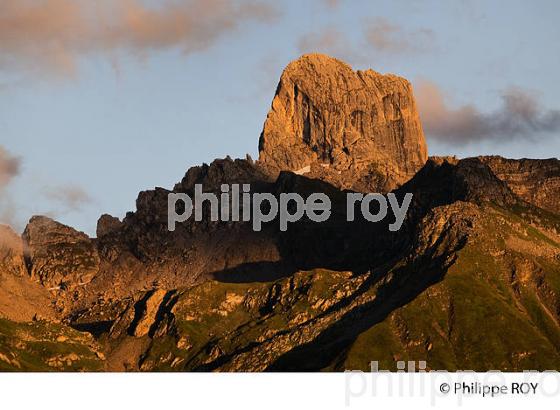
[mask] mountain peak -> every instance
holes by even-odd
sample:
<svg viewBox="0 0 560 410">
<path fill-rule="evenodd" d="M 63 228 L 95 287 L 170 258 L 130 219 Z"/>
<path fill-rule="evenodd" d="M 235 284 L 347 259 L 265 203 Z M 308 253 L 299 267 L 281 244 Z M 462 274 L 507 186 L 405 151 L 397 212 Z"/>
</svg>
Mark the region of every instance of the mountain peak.
<svg viewBox="0 0 560 410">
<path fill-rule="evenodd" d="M 371 180 L 372 173 L 377 176 L 375 184 L 366 188 L 391 189 L 410 179 L 423 165 L 427 158 L 427 149 L 410 83 L 406 79 L 390 74 L 384 75 L 372 70 L 355 71 L 346 63 L 323 54 L 307 54 L 288 64 L 281 77 L 259 141 L 259 162 L 273 173 L 285 170 L 296 171 L 317 168 L 333 175 L 339 175 L 333 183 L 339 187 L 350 188 L 367 179 Z"/>
</svg>

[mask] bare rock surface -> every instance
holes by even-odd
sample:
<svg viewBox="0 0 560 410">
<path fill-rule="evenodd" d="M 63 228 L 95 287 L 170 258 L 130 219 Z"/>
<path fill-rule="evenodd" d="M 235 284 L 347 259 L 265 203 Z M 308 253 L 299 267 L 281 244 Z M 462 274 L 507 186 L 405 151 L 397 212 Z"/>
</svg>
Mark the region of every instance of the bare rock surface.
<svg viewBox="0 0 560 410">
<path fill-rule="evenodd" d="M 23 243 L 20 237 L 7 225 L 0 225 L 0 273 L 5 274 L 9 274 L 20 277 L 27 276 L 27 270 L 25 264 Z"/>
<path fill-rule="evenodd" d="M 139 337 L 145 336 L 149 333 L 150 329 L 154 324 L 156 320 L 156 316 L 159 308 L 166 294 L 166 290 L 159 289 L 150 294 L 149 296 L 145 301 L 145 305 L 137 324 L 134 330 L 134 336 Z"/>
<path fill-rule="evenodd" d="M 24 232 L 23 237 L 30 266 L 30 276 L 48 288 L 65 288 L 69 286 L 79 286 L 90 282 L 98 271 L 100 259 L 94 242 L 84 233 L 43 216 L 36 216 L 30 220 Z"/>
<path fill-rule="evenodd" d="M 490 167 L 497 177 L 507 183 L 511 190 L 526 201 L 551 212 L 560 213 L 560 165 L 560 160 L 555 158 L 547 159 L 510 159 L 497 156 L 487 156 L 479 158 Z"/>
<path fill-rule="evenodd" d="M 355 71 L 348 65 L 336 59 L 321 54 L 308 54 L 289 64 L 283 72 L 260 138 L 259 147 L 259 162 L 273 174 L 283 170 L 317 175 L 341 188 L 390 190 L 410 179 L 423 165 L 427 158 L 427 149 L 413 94 L 411 85 L 406 79 L 391 74 L 383 75 L 372 70 Z"/>
<path fill-rule="evenodd" d="M 103 214 L 98 220 L 96 232 L 97 238 L 99 238 L 117 230 L 122 226 L 122 222 L 116 217 L 107 214 Z"/>
<path fill-rule="evenodd" d="M 24 255 L 24 247 L 22 239 L 8 226 L 0 225 L 0 318 L 7 318 L 17 322 L 30 321 L 34 319 L 54 319 L 55 317 L 51 304 L 50 294 L 44 287 L 32 281 L 27 272 Z"/>
</svg>

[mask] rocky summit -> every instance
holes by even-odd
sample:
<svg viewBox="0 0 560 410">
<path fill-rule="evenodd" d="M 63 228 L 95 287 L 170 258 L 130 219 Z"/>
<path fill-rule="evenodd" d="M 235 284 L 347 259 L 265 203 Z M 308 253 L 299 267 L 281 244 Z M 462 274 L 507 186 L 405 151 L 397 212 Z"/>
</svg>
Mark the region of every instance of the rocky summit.
<svg viewBox="0 0 560 410">
<path fill-rule="evenodd" d="M 259 160 L 222 158 L 192 169 L 171 189 L 157 188 L 139 193 L 135 209 L 122 220 L 105 214 L 99 218 L 96 239 L 46 217 L 32 217 L 21 237 L 8 227 L 0 226 L 0 370 L 25 371 L 319 371 L 368 370 L 373 360 L 382 368 L 394 371 L 400 360 L 425 361 L 429 370 L 559 370 L 560 366 L 560 213 L 558 206 L 560 171 L 559 160 L 516 160 L 497 157 L 428 157 L 410 83 L 400 77 L 368 71 L 354 71 L 344 63 L 323 55 L 307 55 L 289 64 L 283 73 L 261 135 Z M 250 222 L 213 221 L 205 210 L 202 221 L 186 220 L 171 233 L 167 228 L 167 197 L 169 193 L 193 193 L 196 184 L 202 184 L 205 191 L 219 193 L 221 184 L 250 184 L 252 193 L 266 193 L 278 197 L 283 193 L 327 193 L 333 204 L 329 220 L 319 224 L 303 218 L 282 232 L 277 219 L 265 224 L 260 232 L 253 231 Z M 346 221 L 346 192 L 392 192 L 400 203 L 408 192 L 414 194 L 403 227 L 394 233 L 387 228 L 392 221 L 371 223 L 361 218 Z"/>
<path fill-rule="evenodd" d="M 341 188 L 349 188 L 374 191 L 389 191 L 411 178 L 425 164 L 427 157 L 427 149 L 421 124 L 416 107 L 411 84 L 404 78 L 389 74 L 383 75 L 372 70 L 356 71 L 342 61 L 320 54 L 308 54 L 289 64 L 283 72 L 260 138 L 259 147 L 259 162 L 274 173 L 284 170 L 318 176 Z"/>
</svg>

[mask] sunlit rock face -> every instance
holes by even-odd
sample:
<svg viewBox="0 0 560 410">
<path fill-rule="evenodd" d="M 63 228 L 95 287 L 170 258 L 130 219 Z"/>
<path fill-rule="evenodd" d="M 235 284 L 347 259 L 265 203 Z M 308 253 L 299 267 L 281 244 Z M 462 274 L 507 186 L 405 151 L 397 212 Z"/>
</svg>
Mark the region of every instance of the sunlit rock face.
<svg viewBox="0 0 560 410">
<path fill-rule="evenodd" d="M 355 71 L 348 65 L 334 58 L 318 54 L 310 54 L 290 63 L 283 72 L 260 138 L 259 147 L 260 151 L 259 160 L 272 174 L 282 170 L 314 174 L 342 188 L 389 190 L 407 181 L 423 166 L 427 159 L 427 148 L 411 85 L 406 79 L 391 74 L 383 75 L 372 70 Z"/>
<path fill-rule="evenodd" d="M 507 183 L 510 189 L 526 201 L 551 212 L 560 213 L 560 203 L 558 199 L 560 196 L 560 162 L 557 158 L 545 159 L 509 159 L 498 156 L 487 156 L 480 159 L 487 164 L 498 177 Z"/>
</svg>

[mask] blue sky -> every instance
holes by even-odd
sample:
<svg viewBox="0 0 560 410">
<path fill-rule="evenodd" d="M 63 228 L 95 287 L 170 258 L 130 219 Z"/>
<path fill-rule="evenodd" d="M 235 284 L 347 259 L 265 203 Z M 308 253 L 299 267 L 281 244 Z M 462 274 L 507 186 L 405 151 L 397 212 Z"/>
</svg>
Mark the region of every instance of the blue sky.
<svg viewBox="0 0 560 410">
<path fill-rule="evenodd" d="M 283 66 L 305 52 L 325 52 L 348 61 L 354 68 L 396 73 L 411 80 L 416 91 L 431 155 L 455 154 L 461 157 L 489 153 L 513 157 L 559 157 L 560 148 L 560 84 L 556 78 L 560 70 L 560 28 L 556 21 L 560 13 L 560 3 L 553 1 L 336 1 L 330 0 L 269 2 L 181 1 L 102 0 L 97 10 L 83 6 L 84 0 L 24 0 L 20 2 L 0 1 L 0 220 L 21 230 L 32 214 L 46 214 L 93 235 L 97 219 L 104 212 L 120 217 L 134 208 L 138 192 L 158 186 L 171 188 L 190 167 L 227 155 L 243 158 L 247 152 L 256 159 L 258 138 Z"/>
</svg>

